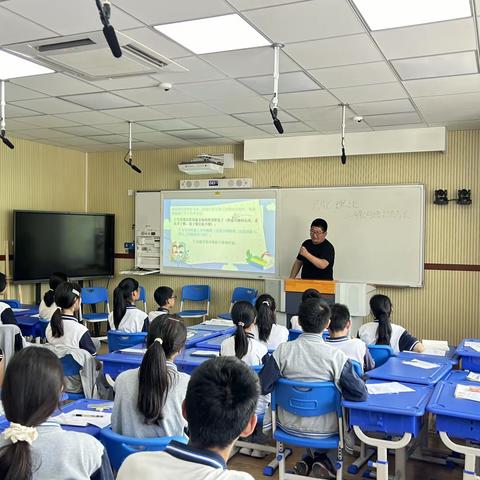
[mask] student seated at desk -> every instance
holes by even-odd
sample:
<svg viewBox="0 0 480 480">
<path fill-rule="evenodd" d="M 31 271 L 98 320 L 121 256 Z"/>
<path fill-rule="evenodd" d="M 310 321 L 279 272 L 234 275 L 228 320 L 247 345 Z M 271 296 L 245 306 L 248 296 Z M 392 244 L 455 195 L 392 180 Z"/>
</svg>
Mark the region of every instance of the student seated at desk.
<svg viewBox="0 0 480 480">
<path fill-rule="evenodd" d="M 80 292 L 81 288 L 79 284 L 68 282 L 63 282 L 55 289 L 54 298 L 55 303 L 58 307 L 52 316 L 51 320 L 46 329 L 46 337 L 49 344 L 56 345 L 63 345 L 68 347 L 79 348 L 87 351 L 92 355 L 96 355 L 96 347 L 91 337 L 88 329 L 83 325 L 79 323 L 75 315 L 80 308 L 81 302 Z"/>
<path fill-rule="evenodd" d="M 124 278 L 115 289 L 113 294 L 114 300 L 114 306 L 113 311 L 109 317 L 109 324 L 111 329 L 123 331 L 128 333 L 143 332 L 148 332 L 149 320 L 147 314 L 136 307 L 135 303 L 138 299 L 140 294 L 138 282 L 132 278 Z"/>
<path fill-rule="evenodd" d="M 67 275 L 61 272 L 54 272 L 50 277 L 49 281 L 49 285 L 50 289 L 45 293 L 43 298 L 39 306 L 39 318 L 50 321 L 51 317 L 58 307 L 55 303 L 54 298 L 54 293 L 57 286 L 64 282 L 68 281 Z"/>
<path fill-rule="evenodd" d="M 147 339 L 147 350 L 143 358 L 140 368 L 128 370 L 120 374 L 115 382 L 115 396 L 112 417 L 112 430 L 122 435 L 141 438 L 169 436 L 185 436 L 184 430 L 187 424 L 182 415 L 182 403 L 185 398 L 188 383 L 190 378 L 187 374 L 178 372 L 174 360 L 185 344 L 187 336 L 187 331 L 185 325 L 177 319 L 164 315 L 153 320 L 149 328 Z"/>
<path fill-rule="evenodd" d="M 330 319 L 330 310 L 327 304 L 318 298 L 309 298 L 299 306 L 299 322 L 304 332 L 294 341 L 281 344 L 268 360 L 259 374 L 263 395 L 272 392 L 275 386 L 275 382 L 281 377 L 294 380 L 317 382 L 334 382 L 341 391 L 344 398 L 353 401 L 364 401 L 367 397 L 367 391 L 364 382 L 359 378 L 354 369 L 351 360 L 340 350 L 329 345 L 323 340 L 322 333 L 329 323 Z M 336 413 L 331 413 L 317 417 L 301 417 L 294 415 L 279 408 L 277 420 L 280 425 L 291 434 L 313 438 L 336 434 L 338 430 L 338 421 Z M 307 452 L 304 458 L 295 467 L 296 473 L 300 475 L 307 475 L 312 471 L 315 476 L 322 478 L 335 478 L 336 472 L 325 451 Z M 272 426 L 266 414 L 264 422 L 264 431 Z"/>
<path fill-rule="evenodd" d="M 14 325 L 18 326 L 18 324 L 13 311 L 9 304 L 0 301 L 0 324 L 7 325 Z M 23 347 L 23 337 L 20 333 L 15 336 L 15 351 L 20 351 Z M 3 293 L 5 291 L 7 284 L 6 276 L 0 272 L 0 293 Z M 3 359 L 3 353 L 0 349 L 0 360 Z"/>
<path fill-rule="evenodd" d="M 280 344 L 288 341 L 289 333 L 287 328 L 276 323 L 276 306 L 274 298 L 270 295 L 266 294 L 262 294 L 257 299 L 255 305 L 257 315 L 253 333 L 254 331 L 255 338 L 266 344 L 269 350 L 275 350 Z"/>
<path fill-rule="evenodd" d="M 375 366 L 374 361 L 365 343 L 361 340 L 357 338 L 350 338 L 349 333 L 351 326 L 350 314 L 348 309 L 345 305 L 339 304 L 334 304 L 331 309 L 330 322 L 328 329 L 330 335 L 325 339 L 326 343 L 341 350 L 346 354 L 348 358 L 355 360 L 362 366 L 364 371 L 372 370 Z"/>
<path fill-rule="evenodd" d="M 196 368 L 189 383 L 183 407 L 183 411 L 189 426 L 190 438 L 188 445 L 172 441 L 163 452 L 143 452 L 130 455 L 122 465 L 118 473 L 117 480 L 130 480 L 134 479 L 151 480 L 163 479 L 194 480 L 254 480 L 248 473 L 227 470 L 227 462 L 234 444 L 239 437 L 248 437 L 254 430 L 256 423 L 255 409 L 259 392 L 258 379 L 254 372 L 238 359 L 221 357 L 206 361 Z"/>
<path fill-rule="evenodd" d="M 367 323 L 361 326 L 358 333 L 358 337 L 368 345 L 376 344 L 377 345 L 390 345 L 396 354 L 401 351 L 412 351 L 420 353 L 424 350 L 423 344 L 416 338 L 409 333 L 406 329 L 399 325 L 391 323 L 390 319 L 392 311 L 392 305 L 390 299 L 386 295 L 376 294 L 370 300 L 370 308 L 376 321 Z"/>
<path fill-rule="evenodd" d="M 174 290 L 167 286 L 161 286 L 156 289 L 154 293 L 154 297 L 155 301 L 159 307 L 157 310 L 151 311 L 148 315 L 149 320 L 152 321 L 157 316 L 166 314 L 170 314 L 170 310 L 174 307 L 175 301 L 177 297 L 174 294 Z"/>
<path fill-rule="evenodd" d="M 7 419 L 11 422 L 10 427 L 5 430 L 0 441 L 0 478 L 7 480 L 30 480 L 68 479 L 87 480 L 92 478 L 106 480 L 114 480 L 107 454 L 102 444 L 91 435 L 77 432 L 63 430 L 59 424 L 47 420 L 57 408 L 63 385 L 63 369 L 56 355 L 45 348 L 29 347 L 14 355 L 7 368 L 1 394 L 1 398 Z"/>
<path fill-rule="evenodd" d="M 315 289 L 308 289 L 303 292 L 301 299 L 302 303 L 306 301 L 307 299 L 312 298 L 316 298 L 321 299 L 321 294 Z M 291 317 L 290 321 L 291 323 L 291 329 L 294 330 L 302 330 L 302 328 L 299 323 L 298 315 L 294 315 L 296 316 Z"/>
</svg>

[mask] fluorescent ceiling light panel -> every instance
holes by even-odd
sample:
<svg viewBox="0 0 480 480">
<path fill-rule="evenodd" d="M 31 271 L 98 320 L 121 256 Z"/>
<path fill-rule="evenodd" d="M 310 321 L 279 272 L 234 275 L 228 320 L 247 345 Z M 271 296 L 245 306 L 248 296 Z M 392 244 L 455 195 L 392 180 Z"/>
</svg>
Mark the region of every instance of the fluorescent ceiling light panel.
<svg viewBox="0 0 480 480">
<path fill-rule="evenodd" d="M 358 0 L 353 0 L 356 6 L 371 30 L 377 30 L 393 28 L 429 23 L 468 17 L 471 16 L 470 4 L 469 0 Z"/>
<path fill-rule="evenodd" d="M 54 71 L 35 63 L 15 55 L 0 50 L 0 79 L 5 80 L 22 77 L 53 73 Z"/>
<path fill-rule="evenodd" d="M 270 45 L 270 42 L 242 18 L 237 14 L 226 15 L 194 20 L 154 26 L 157 30 L 196 54 L 201 54 L 250 48 Z"/>
</svg>

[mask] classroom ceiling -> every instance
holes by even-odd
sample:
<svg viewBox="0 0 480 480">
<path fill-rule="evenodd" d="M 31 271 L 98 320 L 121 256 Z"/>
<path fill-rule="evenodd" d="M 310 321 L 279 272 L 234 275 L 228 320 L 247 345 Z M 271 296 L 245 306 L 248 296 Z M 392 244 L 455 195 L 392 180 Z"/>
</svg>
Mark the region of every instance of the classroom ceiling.
<svg viewBox="0 0 480 480">
<path fill-rule="evenodd" d="M 136 62 L 124 55 L 121 60 L 113 58 L 103 38 L 100 21 L 94 0 L 0 0 L 0 49 L 29 55 L 39 45 L 89 38 L 99 45 L 95 50 L 57 52 L 42 63 L 56 71 L 51 74 L 11 79 L 6 86 L 8 135 L 85 151 L 122 150 L 128 147 L 128 120 L 133 122 L 134 147 L 142 149 L 199 145 L 229 144 L 251 138 L 265 138 L 277 135 L 268 111 L 273 85 L 273 49 L 264 47 L 197 55 L 158 32 L 152 26 L 237 12 L 270 41 L 285 43 L 280 60 L 280 117 L 287 135 L 340 133 L 341 103 L 348 104 L 346 132 L 445 125 L 450 128 L 480 128 L 479 22 L 480 0 L 471 1 L 472 15 L 466 18 L 384 30 L 371 31 L 356 9 L 353 0 L 314 0 L 300 1 L 278 0 L 112 0 L 111 22 L 121 40 L 142 48 L 169 64 L 164 69 Z M 158 85 L 170 81 L 174 86 L 167 93 Z M 364 121 L 358 124 L 351 119 L 356 115 L 364 116 Z"/>
</svg>

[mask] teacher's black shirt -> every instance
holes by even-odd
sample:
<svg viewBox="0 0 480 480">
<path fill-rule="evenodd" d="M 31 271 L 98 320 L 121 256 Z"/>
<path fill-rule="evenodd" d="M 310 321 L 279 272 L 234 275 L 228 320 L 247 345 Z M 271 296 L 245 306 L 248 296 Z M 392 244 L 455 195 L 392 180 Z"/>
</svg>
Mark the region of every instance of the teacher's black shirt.
<svg viewBox="0 0 480 480">
<path fill-rule="evenodd" d="M 320 269 L 304 257 L 298 254 L 297 259 L 303 263 L 303 266 L 301 272 L 301 279 L 333 280 L 333 269 L 335 254 L 334 246 L 326 239 L 319 244 L 314 244 L 311 239 L 309 239 L 304 241 L 302 245 L 313 255 L 318 258 L 323 259 L 329 262 L 328 268 Z"/>
</svg>

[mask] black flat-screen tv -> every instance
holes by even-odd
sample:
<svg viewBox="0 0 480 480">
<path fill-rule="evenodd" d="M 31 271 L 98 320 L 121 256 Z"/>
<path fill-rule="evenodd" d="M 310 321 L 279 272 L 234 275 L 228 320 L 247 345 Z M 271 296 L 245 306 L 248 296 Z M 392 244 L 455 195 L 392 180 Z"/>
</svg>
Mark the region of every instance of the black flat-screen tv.
<svg viewBox="0 0 480 480">
<path fill-rule="evenodd" d="M 52 273 L 58 271 L 66 273 L 70 279 L 80 279 L 100 277 L 110 277 L 114 275 L 114 230 L 115 216 L 111 214 L 92 214 L 57 212 L 27 211 L 14 211 L 14 282 L 40 282 L 48 279 Z"/>
</svg>

